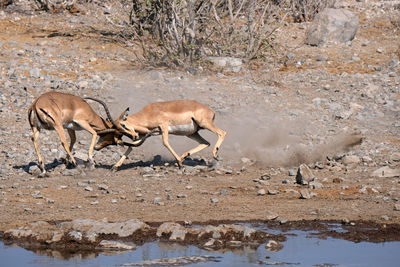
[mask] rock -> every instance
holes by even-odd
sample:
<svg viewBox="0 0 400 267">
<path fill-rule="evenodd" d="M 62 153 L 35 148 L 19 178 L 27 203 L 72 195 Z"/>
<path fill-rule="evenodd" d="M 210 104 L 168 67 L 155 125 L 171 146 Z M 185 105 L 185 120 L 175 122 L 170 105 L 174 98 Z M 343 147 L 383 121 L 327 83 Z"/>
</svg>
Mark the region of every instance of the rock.
<svg viewBox="0 0 400 267">
<path fill-rule="evenodd" d="M 400 152 L 396 152 L 391 155 L 391 160 L 396 162 L 400 162 Z"/>
<path fill-rule="evenodd" d="M 130 266 L 179 266 L 196 265 L 196 263 L 216 262 L 215 263 L 222 261 L 220 256 L 198 255 L 200 256 L 185 256 L 174 258 L 165 258 L 152 260 L 148 260 L 140 262 L 130 263 L 125 264 L 125 265 Z M 201 265 L 201 264 L 198 266 L 207 266 L 205 265 Z"/>
<path fill-rule="evenodd" d="M 277 241 L 271 240 L 269 240 L 265 247 L 268 251 L 272 252 L 276 252 L 282 249 L 283 247 L 283 245 Z"/>
<path fill-rule="evenodd" d="M 350 156 L 346 156 L 342 158 L 342 163 L 345 165 L 357 164 L 361 161 L 359 157 L 355 155 L 348 155 Z"/>
<path fill-rule="evenodd" d="M 128 245 L 120 242 L 108 240 L 103 240 L 99 243 L 99 247 L 106 249 L 117 250 L 131 250 L 136 249 L 136 246 L 134 245 Z"/>
<path fill-rule="evenodd" d="M 134 234 L 137 231 L 147 231 L 150 227 L 146 224 L 138 220 L 133 219 L 123 222 L 108 223 L 106 222 L 98 222 L 93 220 L 87 219 L 80 219 L 67 222 L 61 223 L 61 229 L 70 229 L 84 233 L 84 236 L 90 241 L 94 242 L 99 235 L 116 235 L 120 237 L 127 237 Z"/>
<path fill-rule="evenodd" d="M 213 198 L 209 201 L 211 201 L 211 203 L 218 203 L 219 201 L 219 199 L 217 198 Z"/>
<path fill-rule="evenodd" d="M 257 191 L 257 195 L 260 196 L 262 196 L 266 194 L 266 193 L 265 189 L 261 189 Z"/>
<path fill-rule="evenodd" d="M 266 219 L 269 220 L 276 220 L 274 219 L 278 218 L 279 215 L 276 213 L 271 212 L 267 212 Z"/>
<path fill-rule="evenodd" d="M 326 8 L 321 12 L 317 14 L 307 31 L 306 36 L 306 43 L 315 46 L 319 46 L 324 44 L 330 41 L 335 42 L 345 43 L 354 39 L 355 36 L 358 29 L 359 23 L 358 18 L 355 14 L 348 10 L 340 9 Z"/>
<path fill-rule="evenodd" d="M 78 84 L 77 84 L 79 88 L 83 89 L 88 88 L 89 84 L 89 82 L 85 80 L 78 82 Z"/>
<path fill-rule="evenodd" d="M 400 204 L 395 204 L 394 207 L 395 212 L 396 211 L 400 211 Z"/>
<path fill-rule="evenodd" d="M 154 174 L 154 172 L 155 172 L 153 168 L 149 167 L 144 167 L 141 171 L 140 175 L 141 173 L 142 177 L 143 175 Z"/>
<path fill-rule="evenodd" d="M 40 169 L 38 165 L 32 165 L 29 167 L 29 171 L 28 172 L 32 175 L 39 176 L 37 175 L 41 174 L 42 171 Z"/>
<path fill-rule="evenodd" d="M 62 231 L 54 231 L 50 240 L 47 240 L 46 243 L 55 243 L 61 241 L 61 240 L 64 236 L 64 232 Z"/>
<path fill-rule="evenodd" d="M 41 75 L 40 70 L 37 68 L 33 68 L 32 70 L 31 68 L 30 75 L 32 78 L 39 78 Z"/>
<path fill-rule="evenodd" d="M 215 66 L 223 68 L 227 70 L 235 72 L 239 72 L 243 63 L 242 59 L 238 58 L 228 57 L 208 57 L 208 58 Z"/>
<path fill-rule="evenodd" d="M 202 246 L 207 247 L 213 246 L 216 240 L 212 238 L 210 238 L 210 240 L 206 242 L 206 243 Z"/>
<path fill-rule="evenodd" d="M 174 241 L 179 240 L 183 241 L 185 240 L 185 236 L 187 232 L 187 229 L 179 224 L 178 223 L 166 222 L 159 226 L 157 230 L 156 235 L 159 237 L 163 236 L 165 234 L 170 234 L 169 240 Z"/>
<path fill-rule="evenodd" d="M 286 223 L 289 221 L 285 218 L 282 218 L 279 222 L 281 225 Z"/>
<path fill-rule="evenodd" d="M 72 239 L 76 241 L 81 241 L 83 236 L 81 232 L 76 231 L 72 231 L 68 233 L 68 236 Z"/>
<path fill-rule="evenodd" d="M 296 170 L 292 168 L 290 170 L 289 168 L 288 175 L 291 176 L 295 176 L 296 174 Z"/>
<path fill-rule="evenodd" d="M 306 184 L 314 179 L 314 176 L 312 172 L 306 164 L 301 164 L 298 169 L 296 177 L 296 183 L 301 185 Z"/>
<path fill-rule="evenodd" d="M 311 195 L 308 189 L 303 189 L 301 190 L 300 191 L 300 195 L 301 193 L 300 199 L 310 199 L 311 197 Z"/>
<path fill-rule="evenodd" d="M 161 198 L 159 197 L 155 197 L 153 201 L 153 204 L 159 205 L 163 205 L 165 203 L 163 203 Z"/>
<path fill-rule="evenodd" d="M 374 171 L 371 175 L 377 177 L 382 177 L 380 178 L 386 177 L 384 178 L 396 177 L 400 176 L 400 169 L 393 169 L 387 166 L 384 166 Z"/>
<path fill-rule="evenodd" d="M 97 186 L 99 190 L 103 190 L 106 191 L 110 188 L 106 185 L 104 184 L 98 184 Z"/>
<path fill-rule="evenodd" d="M 309 188 L 314 189 L 321 189 L 323 188 L 323 184 L 315 181 L 313 181 L 309 183 Z"/>
<path fill-rule="evenodd" d="M 268 195 L 275 195 L 279 194 L 279 191 L 277 190 L 273 190 L 269 189 L 268 191 Z"/>
</svg>

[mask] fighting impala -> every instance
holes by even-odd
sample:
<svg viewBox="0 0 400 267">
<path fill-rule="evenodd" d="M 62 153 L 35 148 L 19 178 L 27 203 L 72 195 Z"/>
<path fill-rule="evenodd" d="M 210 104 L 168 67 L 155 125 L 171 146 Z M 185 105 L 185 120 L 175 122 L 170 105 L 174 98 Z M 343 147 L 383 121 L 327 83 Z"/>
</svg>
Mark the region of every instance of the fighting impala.
<svg viewBox="0 0 400 267">
<path fill-rule="evenodd" d="M 56 131 L 67 154 L 67 164 L 70 160 L 72 164 L 76 166 L 76 161 L 71 152 L 76 140 L 75 130 L 85 130 L 92 134 L 91 144 L 89 150 L 88 160 L 91 167 L 94 165 L 93 158 L 93 151 L 97 136 L 107 135 L 111 132 L 118 130 L 119 134 L 128 136 L 132 138 L 132 136 L 122 128 L 113 120 L 105 103 L 100 100 L 89 98 L 98 102 L 103 105 L 106 111 L 109 121 L 105 120 L 96 113 L 84 99 L 75 95 L 58 92 L 49 92 L 43 94 L 36 99 L 28 109 L 28 119 L 33 132 L 32 139 L 37 154 L 40 167 L 42 172 L 39 176 L 46 176 L 46 171 L 45 166 L 39 149 L 38 140 L 41 129 L 52 130 Z M 130 146 L 138 146 L 146 139 L 143 138 L 135 143 L 124 143 Z M 70 145 L 67 144 L 64 129 L 67 129 L 70 139 Z M 114 142 L 123 146 L 122 137 Z"/>
<path fill-rule="evenodd" d="M 97 151 L 109 145 L 114 145 L 121 141 L 123 134 L 119 129 L 125 129 L 125 135 L 130 134 L 134 142 L 142 142 L 150 135 L 162 135 L 162 140 L 164 145 L 171 153 L 175 158 L 179 167 L 182 167 L 182 163 L 185 158 L 208 147 L 210 143 L 199 135 L 198 131 L 202 129 L 207 129 L 218 135 L 218 139 L 213 149 L 213 156 L 217 159 L 217 152 L 226 135 L 226 132 L 216 127 L 213 122 L 215 117 L 215 113 L 205 105 L 195 101 L 189 100 L 176 100 L 178 101 L 161 102 L 157 102 L 146 105 L 142 110 L 134 114 L 127 116 L 128 109 L 116 121 L 115 131 L 101 136 L 95 148 Z M 180 156 L 173 150 L 168 141 L 169 134 L 185 136 L 198 142 L 198 146 L 184 153 Z M 122 164 L 132 150 L 132 144 L 127 144 L 129 147 L 120 160 L 113 166 L 113 170 L 117 170 Z"/>
</svg>

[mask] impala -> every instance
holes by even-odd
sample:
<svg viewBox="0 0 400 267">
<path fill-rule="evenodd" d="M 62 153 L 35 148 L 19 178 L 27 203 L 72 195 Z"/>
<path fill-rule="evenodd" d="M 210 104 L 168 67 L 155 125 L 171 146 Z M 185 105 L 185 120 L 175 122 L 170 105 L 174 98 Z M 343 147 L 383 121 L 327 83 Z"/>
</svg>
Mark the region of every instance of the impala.
<svg viewBox="0 0 400 267">
<path fill-rule="evenodd" d="M 134 142 L 143 143 L 148 136 L 161 134 L 164 146 L 168 149 L 175 158 L 179 167 L 182 167 L 182 163 L 185 158 L 210 146 L 210 143 L 197 132 L 202 129 L 207 129 L 218 135 L 218 139 L 213 149 L 213 155 L 217 160 L 217 152 L 226 135 L 226 132 L 216 127 L 213 122 L 215 117 L 215 113 L 205 105 L 195 101 L 187 100 L 177 100 L 179 101 L 160 102 L 152 103 L 147 105 L 140 111 L 134 114 L 127 116 L 128 108 L 116 121 L 115 131 L 106 134 L 100 137 L 95 149 L 99 150 L 111 144 L 121 143 L 123 134 L 119 129 L 124 129 L 126 137 L 129 133 Z M 185 136 L 198 142 L 198 146 L 184 153 L 180 156 L 173 150 L 168 141 L 169 134 Z M 117 170 L 122 164 L 132 150 L 132 144 L 122 143 L 129 146 L 129 147 L 119 161 L 113 166 L 112 170 Z"/>
<path fill-rule="evenodd" d="M 85 130 L 92 134 L 91 144 L 89 149 L 88 162 L 92 168 L 94 164 L 93 159 L 93 151 L 97 136 L 105 135 L 118 129 L 120 134 L 132 137 L 128 132 L 118 126 L 118 125 L 112 118 L 106 104 L 102 101 L 92 98 L 88 98 L 96 101 L 102 104 L 106 111 L 109 121 L 105 120 L 96 113 L 84 99 L 75 95 L 58 92 L 49 92 L 43 94 L 36 99 L 28 109 L 28 119 L 33 132 L 32 139 L 37 154 L 40 167 L 42 172 L 39 176 L 42 177 L 46 175 L 46 171 L 44 163 L 39 150 L 38 140 L 41 129 L 52 130 L 56 131 L 67 154 L 67 165 L 71 161 L 73 165 L 77 165 L 75 160 L 71 152 L 76 141 L 75 130 Z M 124 143 L 130 146 L 138 146 L 146 139 L 144 138 L 134 143 Z M 67 129 L 70 139 L 70 145 L 67 144 L 64 129 Z M 122 139 L 120 138 L 113 143 L 123 145 Z"/>
</svg>

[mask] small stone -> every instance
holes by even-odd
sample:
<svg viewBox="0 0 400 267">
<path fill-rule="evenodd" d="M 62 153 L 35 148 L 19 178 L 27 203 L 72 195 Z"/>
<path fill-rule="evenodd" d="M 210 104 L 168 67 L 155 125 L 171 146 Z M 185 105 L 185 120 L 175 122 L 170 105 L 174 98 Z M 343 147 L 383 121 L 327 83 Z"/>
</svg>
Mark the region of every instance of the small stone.
<svg viewBox="0 0 400 267">
<path fill-rule="evenodd" d="M 335 183 L 340 183 L 344 180 L 343 179 L 335 177 L 336 178 L 333 178 L 332 182 Z"/>
<path fill-rule="evenodd" d="M 277 241 L 272 240 L 268 241 L 268 242 L 265 247 L 268 251 L 272 252 L 276 252 L 282 249 L 283 247 L 283 245 Z"/>
<path fill-rule="evenodd" d="M 355 155 L 349 155 L 351 156 L 347 156 L 343 157 L 342 162 L 345 165 L 357 164 L 361 161 L 359 157 Z"/>
<path fill-rule="evenodd" d="M 261 189 L 257 191 L 257 195 L 260 196 L 262 196 L 266 194 L 266 193 L 265 189 Z"/>
<path fill-rule="evenodd" d="M 396 162 L 400 162 L 400 152 L 396 152 L 391 155 L 391 160 Z"/>
<path fill-rule="evenodd" d="M 309 188 L 314 189 L 321 189 L 323 188 L 323 184 L 315 181 L 313 181 L 309 183 Z"/>
<path fill-rule="evenodd" d="M 77 241 L 83 240 L 82 239 L 82 233 L 77 231 L 72 231 L 68 233 L 68 236 Z"/>
<path fill-rule="evenodd" d="M 209 247 L 214 245 L 215 241 L 216 240 L 211 238 L 210 240 L 206 242 L 203 246 L 205 247 Z"/>
<path fill-rule="evenodd" d="M 400 204 L 395 204 L 394 207 L 395 212 L 396 211 L 400 211 Z"/>
<path fill-rule="evenodd" d="M 390 218 L 386 215 L 382 215 L 384 216 L 381 216 L 381 219 L 385 221 L 388 221 L 389 219 Z"/>
<path fill-rule="evenodd" d="M 279 191 L 277 190 L 273 190 L 269 189 L 268 191 L 268 195 L 275 195 L 279 194 Z"/>
<path fill-rule="evenodd" d="M 136 246 L 134 245 L 128 245 L 120 242 L 108 240 L 102 240 L 99 244 L 100 247 L 108 249 L 117 250 L 132 250 L 136 248 Z"/>
<path fill-rule="evenodd" d="M 154 197 L 153 204 L 158 204 L 159 205 L 162 201 L 163 200 L 159 197 L 156 197 L 155 199 Z"/>
<path fill-rule="evenodd" d="M 312 180 L 313 178 L 314 180 L 314 175 L 306 164 L 301 164 L 298 169 L 296 177 L 296 183 L 301 184 L 301 185 L 306 184 Z"/>
<path fill-rule="evenodd" d="M 89 191 L 89 192 L 93 191 L 93 188 L 89 186 L 87 186 L 86 188 L 85 186 L 85 191 Z"/>
<path fill-rule="evenodd" d="M 279 215 L 276 213 L 271 212 L 267 212 L 266 219 L 269 220 L 276 220 L 274 219 L 278 218 Z"/>
<path fill-rule="evenodd" d="M 309 190 L 305 189 L 301 189 L 303 190 L 300 190 L 300 195 L 301 193 L 300 199 L 310 199 L 311 197 Z"/>
<path fill-rule="evenodd" d="M 279 222 L 280 224 L 284 224 L 288 222 L 288 220 L 284 218 L 282 218 Z"/>
<path fill-rule="evenodd" d="M 218 203 L 219 201 L 219 199 L 217 198 L 212 198 L 211 201 L 211 203 Z"/>
<path fill-rule="evenodd" d="M 97 185 L 97 186 L 99 190 L 103 190 L 107 191 L 109 188 L 107 185 L 103 184 L 101 184 Z"/>
<path fill-rule="evenodd" d="M 385 166 L 375 170 L 372 174 L 372 176 L 379 177 L 383 177 L 387 178 L 400 176 L 400 169 L 393 169 L 387 166 Z"/>
</svg>

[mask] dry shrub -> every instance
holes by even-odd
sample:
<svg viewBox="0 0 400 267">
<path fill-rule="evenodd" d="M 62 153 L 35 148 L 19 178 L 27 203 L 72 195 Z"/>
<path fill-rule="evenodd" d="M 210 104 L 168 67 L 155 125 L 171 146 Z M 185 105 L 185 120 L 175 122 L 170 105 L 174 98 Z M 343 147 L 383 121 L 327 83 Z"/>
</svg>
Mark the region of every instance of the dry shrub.
<svg viewBox="0 0 400 267">
<path fill-rule="evenodd" d="M 295 22 L 300 22 L 309 21 L 313 20 L 316 15 L 324 9 L 327 8 L 334 7 L 334 6 L 337 1 L 338 0 L 283 0 L 289 8 L 289 13 L 290 11 Z"/>
<path fill-rule="evenodd" d="M 392 25 L 398 30 L 400 30 L 400 4 L 393 6 L 389 12 L 389 18 Z"/>
</svg>

